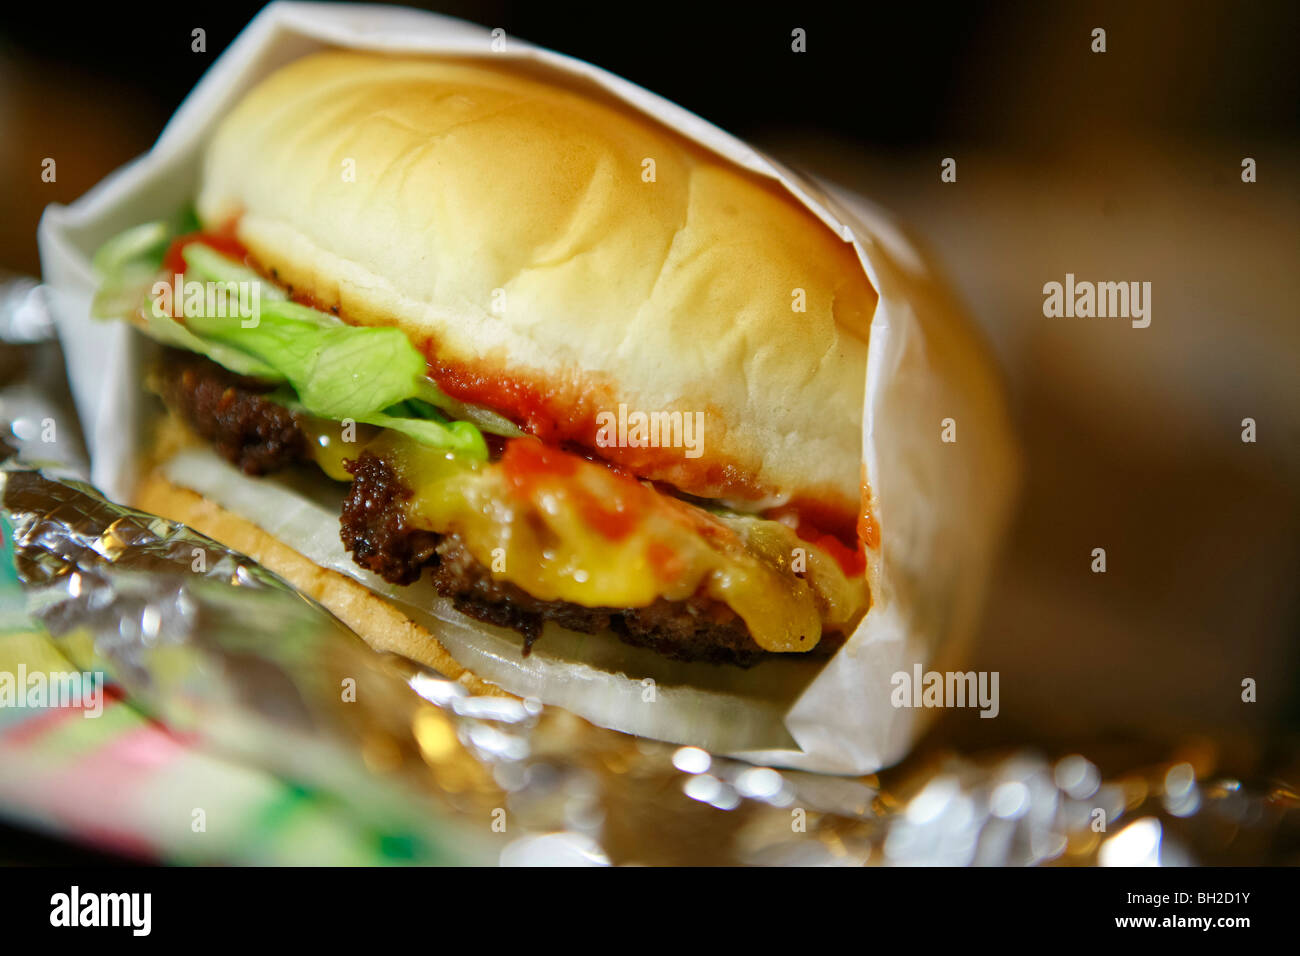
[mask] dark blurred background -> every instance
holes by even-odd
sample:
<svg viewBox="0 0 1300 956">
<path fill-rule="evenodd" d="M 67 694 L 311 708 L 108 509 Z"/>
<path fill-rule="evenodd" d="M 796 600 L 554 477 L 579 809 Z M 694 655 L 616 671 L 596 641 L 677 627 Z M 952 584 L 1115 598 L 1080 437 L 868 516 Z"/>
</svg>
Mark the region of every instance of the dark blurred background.
<svg viewBox="0 0 1300 956">
<path fill-rule="evenodd" d="M 406 4 L 468 19 L 594 63 L 646 86 L 744 138 L 786 137 L 871 151 L 981 144 L 1039 158 L 1120 134 L 1229 138 L 1256 149 L 1294 135 L 1300 80 L 1296 51 L 1300 35 L 1300 5 L 1293 2 L 1171 2 L 882 4 L 652 4 L 644 8 L 609 4 L 454 2 Z M 74 13 L 40 3 L 8 5 L 0 28 L 0 164 L 9 212 L 0 235 L 0 263 L 35 271 L 34 227 L 45 202 L 72 200 L 117 166 L 146 149 L 197 79 L 263 5 L 257 2 L 198 2 L 83 5 Z M 39 184 L 40 159 L 59 155 L 59 183 Z M 1106 55 L 1091 54 L 1089 32 L 1096 25 L 1109 30 Z M 790 53 L 792 28 L 807 30 L 807 54 Z M 207 53 L 191 53 L 191 30 L 206 29 Z"/>
<path fill-rule="evenodd" d="M 803 3 L 769 7 L 453 2 L 422 4 L 596 63 L 654 90 L 793 163 L 858 189 L 894 211 L 936 252 L 1004 362 L 1027 455 L 1024 496 L 972 667 L 1001 671 L 1002 716 L 990 722 L 952 714 L 936 732 L 946 741 L 977 745 L 1032 741 L 1052 750 L 1083 748 L 1097 760 L 1109 745 L 1186 748 L 1203 770 L 1295 766 L 1300 696 L 1300 411 L 1296 375 L 1300 350 L 1300 140 L 1298 136 L 1300 3 L 1149 2 L 1145 3 L 860 4 L 849 10 Z M 117 166 L 148 148 L 179 101 L 262 4 L 193 2 L 77 10 L 30 4 L 8 9 L 0 33 L 0 267 L 36 273 L 36 222 L 45 203 L 71 201 Z M 1068 271 L 1083 279 L 1152 281 L 1153 325 L 1139 331 L 1121 320 L 1044 318 L 1041 288 Z M 58 183 L 39 181 L 45 156 L 58 157 Z M 957 183 L 939 181 L 943 157 L 958 159 Z M 1258 703 L 1240 702 L 1244 677 L 1259 682 Z M 1107 549 L 1107 574 L 1089 570 L 1094 547 Z M 807 53 L 791 53 L 791 29 L 807 30 Z M 207 30 L 207 53 L 190 52 L 194 27 Z M 1240 180 L 1245 156 L 1258 162 L 1258 182 Z M 1240 441 L 1245 417 L 1257 420 L 1258 442 Z M 1107 30 L 1107 52 L 1090 52 L 1095 27 Z"/>
</svg>

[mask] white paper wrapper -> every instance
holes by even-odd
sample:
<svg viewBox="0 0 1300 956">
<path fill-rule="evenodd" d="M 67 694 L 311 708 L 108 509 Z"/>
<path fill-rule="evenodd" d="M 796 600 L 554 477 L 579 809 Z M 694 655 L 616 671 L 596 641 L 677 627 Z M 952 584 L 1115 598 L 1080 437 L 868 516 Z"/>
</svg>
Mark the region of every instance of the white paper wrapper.
<svg viewBox="0 0 1300 956">
<path fill-rule="evenodd" d="M 169 216 L 194 196 L 201 148 L 220 117 L 263 76 L 292 60 L 326 46 L 526 60 L 605 90 L 740 166 L 778 181 L 857 251 L 860 263 L 881 297 L 871 328 L 864 414 L 864 463 L 881 543 L 868 554 L 873 604 L 858 630 L 789 708 L 783 722 L 799 748 L 740 753 L 753 761 L 835 773 L 867 773 L 900 759 L 915 738 L 928 711 L 891 705 L 892 676 L 919 663 L 926 669 L 953 669 L 974 626 L 1015 486 L 1017 458 L 999 382 L 985 348 L 918 254 L 890 221 L 867 201 L 808 182 L 702 119 L 595 66 L 507 37 L 504 50 L 493 50 L 491 32 L 465 22 L 398 8 L 275 2 L 256 17 L 186 99 L 151 152 L 116 172 L 70 207 L 51 206 L 41 222 L 39 241 L 44 269 L 92 459 L 92 481 L 110 496 L 124 501 L 134 485 L 141 400 L 135 334 L 125 323 L 99 323 L 88 319 L 94 284 L 89 258 L 102 241 L 132 224 Z M 940 439 L 943 419 L 956 422 L 956 442 Z"/>
</svg>

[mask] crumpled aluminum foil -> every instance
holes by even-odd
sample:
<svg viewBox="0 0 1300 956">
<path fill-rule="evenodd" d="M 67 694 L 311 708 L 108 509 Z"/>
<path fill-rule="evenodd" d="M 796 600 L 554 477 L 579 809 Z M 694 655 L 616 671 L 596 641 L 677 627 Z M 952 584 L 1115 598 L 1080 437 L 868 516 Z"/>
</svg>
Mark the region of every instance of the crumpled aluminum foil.
<svg viewBox="0 0 1300 956">
<path fill-rule="evenodd" d="M 374 821 L 427 827 L 437 860 L 468 863 L 946 865 L 1294 863 L 1300 854 L 1300 794 L 1276 779 L 1247 782 L 1215 776 L 1212 747 L 1170 748 L 1167 760 L 1143 764 L 1132 754 L 1111 777 L 1078 752 L 1051 759 L 1032 750 L 958 755 L 932 736 L 903 765 L 871 777 L 850 779 L 760 767 L 598 728 L 562 711 L 503 696 L 480 696 L 411 662 L 374 652 L 320 607 L 244 557 L 180 525 L 108 502 L 92 488 L 67 476 L 85 467 L 48 343 L 0 347 L 0 403 L 9 455 L 0 472 L 0 510 L 31 611 L 78 666 L 106 670 L 131 702 L 196 742 L 331 792 Z M 34 440 L 31 424 L 54 417 L 62 424 L 61 455 Z M 23 463 L 55 459 L 44 474 Z"/>
</svg>

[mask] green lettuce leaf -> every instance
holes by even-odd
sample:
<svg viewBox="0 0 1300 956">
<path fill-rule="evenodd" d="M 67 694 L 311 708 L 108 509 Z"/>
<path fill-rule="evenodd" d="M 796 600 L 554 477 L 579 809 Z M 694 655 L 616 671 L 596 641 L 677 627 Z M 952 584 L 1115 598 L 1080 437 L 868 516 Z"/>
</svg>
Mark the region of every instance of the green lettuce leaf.
<svg viewBox="0 0 1300 956">
<path fill-rule="evenodd" d="M 181 254 L 187 268 L 186 279 L 202 282 L 231 283 L 247 282 L 258 289 L 262 298 L 273 300 L 287 300 L 285 293 L 276 286 L 267 282 L 254 270 L 225 256 L 201 242 L 192 242 L 182 247 Z M 317 311 L 301 307 L 306 311 L 313 312 Z"/>
<path fill-rule="evenodd" d="M 272 383 L 286 380 L 274 367 L 253 356 L 217 342 L 206 340 L 195 334 L 170 316 L 149 306 L 144 311 L 149 336 L 162 344 L 201 354 L 237 374 L 262 379 Z"/>
<path fill-rule="evenodd" d="M 179 302 L 184 322 L 177 321 L 147 298 L 170 236 L 165 223 L 150 223 L 112 238 L 96 255 L 94 265 L 103 277 L 104 310 L 95 313 L 117 318 L 136 311 L 145 295 L 146 333 L 160 342 L 205 355 L 233 372 L 280 384 L 293 395 L 293 405 L 316 417 L 338 421 L 347 420 L 393 429 L 422 443 L 479 459 L 488 457 L 483 431 L 510 436 L 523 434 L 512 422 L 489 410 L 455 401 L 440 390 L 427 376 L 426 360 L 398 328 L 348 326 L 332 315 L 289 301 L 282 291 L 249 268 L 198 242 L 183 247 L 187 281 L 214 283 L 232 292 L 243 282 L 255 293 L 253 314 L 208 315 L 206 304 Z M 442 411 L 462 420 L 450 421 Z"/>
<path fill-rule="evenodd" d="M 161 264 L 170 236 L 170 230 L 166 222 L 156 221 L 133 227 L 109 239 L 96 252 L 92 259 L 92 269 L 102 277 L 111 277 L 124 269 L 140 265 L 150 266 L 156 270 Z"/>
<path fill-rule="evenodd" d="M 92 260 L 92 268 L 102 278 L 91 304 L 91 312 L 94 317 L 107 319 L 120 318 L 134 311 L 147 294 L 162 262 L 170 232 L 166 222 L 159 221 L 136 226 L 108 240 L 97 251 Z"/>
</svg>

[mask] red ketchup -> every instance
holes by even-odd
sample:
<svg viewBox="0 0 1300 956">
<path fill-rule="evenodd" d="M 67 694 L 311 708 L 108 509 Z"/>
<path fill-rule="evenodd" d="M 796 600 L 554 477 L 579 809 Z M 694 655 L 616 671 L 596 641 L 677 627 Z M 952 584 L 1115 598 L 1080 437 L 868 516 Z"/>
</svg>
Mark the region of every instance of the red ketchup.
<svg viewBox="0 0 1300 956">
<path fill-rule="evenodd" d="M 585 522 L 598 533 L 612 541 L 622 540 L 632 533 L 645 514 L 649 491 L 636 482 L 608 471 L 608 481 L 610 490 L 609 501 L 604 501 L 578 481 L 564 484 L 564 492 L 576 505 Z M 532 438 L 516 438 L 507 443 L 500 464 L 511 486 L 524 498 L 532 499 L 541 485 L 551 478 L 568 478 L 574 476 L 585 462 L 573 454 L 546 446 Z"/>
<path fill-rule="evenodd" d="M 861 534 L 861 521 L 860 521 L 857 547 L 850 547 L 840 535 L 826 532 L 821 525 L 810 520 L 805 510 L 795 505 L 788 505 L 768 512 L 764 516 L 777 520 L 792 518 L 795 532 L 799 538 L 818 547 L 835 560 L 848 577 L 858 576 L 865 570 L 866 562 L 862 542 L 871 540 Z"/>
<path fill-rule="evenodd" d="M 176 238 L 171 243 L 164 257 L 163 268 L 170 273 L 184 273 L 186 266 L 183 256 L 183 250 L 187 245 L 197 242 L 205 245 L 222 255 L 239 263 L 244 263 L 248 255 L 247 249 L 234 235 L 233 226 L 217 231 L 204 231 L 187 234 Z"/>
<path fill-rule="evenodd" d="M 175 286 L 176 276 L 185 274 L 186 266 L 182 251 L 190 244 L 200 243 L 241 264 L 245 263 L 248 255 L 247 248 L 234 236 L 234 223 L 215 231 L 202 231 L 179 236 L 171 242 L 164 256 L 162 267 L 168 286 Z M 183 320 L 183 301 L 172 301 L 171 317 Z"/>
</svg>

